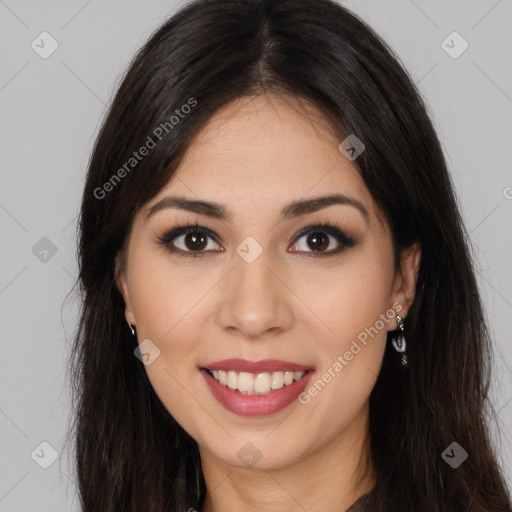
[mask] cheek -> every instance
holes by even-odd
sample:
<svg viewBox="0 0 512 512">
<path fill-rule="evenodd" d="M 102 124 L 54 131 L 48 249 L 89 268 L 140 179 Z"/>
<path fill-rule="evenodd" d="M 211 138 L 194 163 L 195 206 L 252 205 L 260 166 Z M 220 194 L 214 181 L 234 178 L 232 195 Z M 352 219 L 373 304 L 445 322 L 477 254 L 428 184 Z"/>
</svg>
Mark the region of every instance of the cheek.
<svg viewBox="0 0 512 512">
<path fill-rule="evenodd" d="M 294 287 L 300 297 L 305 297 L 304 303 L 314 313 L 323 326 L 321 332 L 326 334 L 321 337 L 329 340 L 328 345 L 332 351 L 338 351 L 362 332 L 371 327 L 392 307 L 392 267 L 390 258 L 379 258 L 375 251 L 361 251 L 353 254 L 338 266 L 322 271 L 315 269 L 294 269 L 296 278 Z M 382 322 L 378 322 L 378 329 L 383 331 L 384 338 L 386 329 L 382 329 Z"/>
<path fill-rule="evenodd" d="M 392 286 L 393 270 L 391 258 L 379 258 L 378 254 L 387 254 L 376 251 L 361 252 L 349 260 L 335 271 L 324 274 L 316 272 L 313 287 L 313 276 L 303 276 L 304 287 L 302 293 L 308 292 L 308 304 L 313 311 L 317 312 L 322 321 L 330 329 L 322 328 L 316 335 L 315 342 L 321 363 L 316 382 L 310 389 L 312 395 L 303 399 L 316 403 L 313 408 L 326 404 L 344 413 L 339 417 L 346 421 L 353 418 L 368 399 L 379 373 L 386 344 L 387 333 L 394 317 L 392 306 Z M 319 399 L 315 398 L 316 394 L 323 396 Z"/>
<path fill-rule="evenodd" d="M 316 292 L 308 294 L 308 303 L 313 311 L 321 311 L 321 321 L 330 328 L 321 330 L 321 334 L 317 333 L 315 343 L 320 363 L 316 378 L 306 390 L 302 402 L 313 417 L 307 420 L 327 434 L 346 428 L 359 413 L 368 400 L 379 373 L 386 344 L 387 333 L 394 317 L 391 307 L 390 280 L 389 271 L 379 262 L 361 257 L 357 263 L 350 266 L 350 270 L 342 271 L 336 279 L 329 278 L 321 279 L 315 287 Z M 331 415 L 326 419 L 322 413 L 315 415 L 310 411 L 323 411 L 327 410 L 340 412 L 336 415 Z"/>
<path fill-rule="evenodd" d="M 211 322 L 212 298 L 216 298 L 213 288 L 220 278 L 215 272 L 201 271 L 186 262 L 178 265 L 174 256 L 168 256 L 163 253 L 156 255 L 148 250 L 133 251 L 131 260 L 130 291 L 132 305 L 137 324 L 137 332 L 139 343 L 146 339 L 150 340 L 160 349 L 160 355 L 153 365 L 145 367 L 151 379 L 159 379 L 160 385 L 173 386 L 170 374 L 174 375 L 181 382 L 194 376 L 197 372 L 195 364 L 197 360 L 201 342 L 208 327 L 206 323 Z M 156 372 L 163 372 L 158 378 Z"/>
<path fill-rule="evenodd" d="M 135 317 L 140 325 L 138 332 L 149 338 L 154 337 L 162 340 L 172 337 L 175 326 L 179 326 L 180 320 L 184 319 L 195 303 L 205 293 L 208 288 L 207 278 L 193 279 L 191 273 L 186 269 L 181 269 L 176 265 L 171 265 L 170 258 L 163 254 L 156 255 L 150 251 L 134 250 L 131 260 L 130 287 L 130 295 Z"/>
<path fill-rule="evenodd" d="M 188 391 L 192 379 L 202 377 L 193 365 L 197 358 L 197 341 L 201 328 L 197 317 L 201 304 L 196 304 L 211 286 L 207 283 L 208 278 L 190 280 L 190 273 L 178 271 L 162 258 L 141 252 L 137 254 L 134 250 L 131 261 L 132 265 L 129 276 L 131 301 L 137 324 L 137 334 L 139 344 L 148 339 L 158 347 L 159 355 L 145 369 L 152 387 L 166 408 L 180 424 L 187 424 L 191 411 L 200 416 L 197 403 Z"/>
</svg>

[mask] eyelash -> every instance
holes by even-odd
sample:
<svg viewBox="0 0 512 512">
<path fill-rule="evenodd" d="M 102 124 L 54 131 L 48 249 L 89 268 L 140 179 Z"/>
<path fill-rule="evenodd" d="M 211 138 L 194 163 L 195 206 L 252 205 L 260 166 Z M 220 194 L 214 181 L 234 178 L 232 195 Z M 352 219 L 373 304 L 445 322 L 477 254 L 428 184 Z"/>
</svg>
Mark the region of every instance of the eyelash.
<svg viewBox="0 0 512 512">
<path fill-rule="evenodd" d="M 324 222 L 309 226 L 300 231 L 291 241 L 295 242 L 306 235 L 318 232 L 324 233 L 335 238 L 341 246 L 330 252 L 311 252 L 301 253 L 309 256 L 320 257 L 334 256 L 347 248 L 352 247 L 358 243 L 357 239 L 344 233 L 336 223 Z M 213 232 L 207 228 L 199 227 L 198 223 L 191 223 L 187 223 L 167 229 L 164 233 L 158 236 L 158 243 L 164 246 L 170 252 L 179 256 L 194 257 L 203 256 L 211 251 L 186 251 L 173 247 L 171 242 L 179 236 L 191 233 L 199 233 L 211 238 L 218 244 L 216 237 Z"/>
</svg>

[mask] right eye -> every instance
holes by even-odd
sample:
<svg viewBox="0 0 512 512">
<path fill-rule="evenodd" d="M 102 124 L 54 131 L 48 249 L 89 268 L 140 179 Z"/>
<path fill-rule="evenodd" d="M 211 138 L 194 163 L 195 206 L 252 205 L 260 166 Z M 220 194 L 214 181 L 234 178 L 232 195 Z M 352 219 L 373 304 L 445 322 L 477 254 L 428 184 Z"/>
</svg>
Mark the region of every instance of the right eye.
<svg viewBox="0 0 512 512">
<path fill-rule="evenodd" d="M 194 257 L 201 256 L 207 252 L 220 252 L 218 244 L 215 241 L 215 235 L 208 228 L 201 228 L 197 224 L 174 227 L 168 230 L 158 237 L 159 243 L 164 246 L 172 253 L 178 254 L 180 256 L 190 256 Z M 208 238 L 211 238 L 213 243 L 208 244 Z M 207 249 L 210 244 L 210 250 Z"/>
</svg>

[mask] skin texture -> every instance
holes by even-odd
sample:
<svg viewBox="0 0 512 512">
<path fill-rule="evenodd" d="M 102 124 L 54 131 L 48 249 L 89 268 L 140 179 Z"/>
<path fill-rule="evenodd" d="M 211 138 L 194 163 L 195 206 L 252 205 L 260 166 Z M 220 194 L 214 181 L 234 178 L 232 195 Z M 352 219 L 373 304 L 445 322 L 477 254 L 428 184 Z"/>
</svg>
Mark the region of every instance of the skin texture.
<svg viewBox="0 0 512 512">
<path fill-rule="evenodd" d="M 136 326 L 139 343 L 148 338 L 160 348 L 160 355 L 146 370 L 152 385 L 165 407 L 198 444 L 208 493 L 202 512 L 234 510 L 247 511 L 343 511 L 374 485 L 373 467 L 365 465 L 364 444 L 367 440 L 369 397 L 381 367 L 387 331 L 398 328 L 393 317 L 307 405 L 294 402 L 276 414 L 257 417 L 242 417 L 227 410 L 213 398 L 198 368 L 206 363 L 233 357 L 255 360 L 276 358 L 316 367 L 317 379 L 347 351 L 360 332 L 373 325 L 395 302 L 401 305 L 400 315 L 405 318 L 414 294 L 420 251 L 416 244 L 403 252 L 401 271 L 395 273 L 390 232 L 353 163 L 337 149 L 340 142 L 315 108 L 296 98 L 268 94 L 239 100 L 224 106 L 194 139 L 177 171 L 168 184 L 136 214 L 126 249 L 126 267 L 121 269 L 118 257 L 118 286 L 126 301 L 126 321 Z M 187 221 L 212 230 L 219 239 L 208 238 L 202 257 L 180 257 L 158 243 L 158 236 Z M 325 221 L 338 224 L 342 231 L 358 240 L 355 245 L 330 256 L 317 256 L 307 236 L 296 237 L 302 228 Z M 365 206 L 369 220 L 351 205 L 332 205 L 316 212 L 278 222 L 279 211 L 291 201 L 327 195 L 337 192 L 355 198 Z M 170 194 L 219 202 L 234 213 L 230 222 L 174 208 L 162 209 L 147 218 L 148 209 Z M 250 235 L 264 250 L 250 265 L 236 253 L 237 246 Z M 247 468 L 236 454 L 250 440 L 262 455 L 255 467 Z M 175 246 L 187 251 L 183 234 L 174 239 Z M 330 241 L 326 253 L 340 245 L 333 236 L 326 235 Z"/>
</svg>

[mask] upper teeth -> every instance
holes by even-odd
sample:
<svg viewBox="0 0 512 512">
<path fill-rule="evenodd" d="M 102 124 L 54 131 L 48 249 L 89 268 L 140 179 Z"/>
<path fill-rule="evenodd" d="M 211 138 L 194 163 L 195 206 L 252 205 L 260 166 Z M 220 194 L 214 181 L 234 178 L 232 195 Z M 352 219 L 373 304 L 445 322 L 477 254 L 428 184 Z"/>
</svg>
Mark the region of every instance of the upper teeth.
<svg viewBox="0 0 512 512">
<path fill-rule="evenodd" d="M 281 389 L 285 385 L 289 385 L 303 377 L 306 371 L 298 371 L 294 372 L 290 371 L 279 371 L 270 373 L 266 372 L 255 374 L 243 372 L 216 370 L 210 370 L 216 380 L 234 390 L 237 390 L 245 394 L 266 394 L 273 390 Z"/>
</svg>

